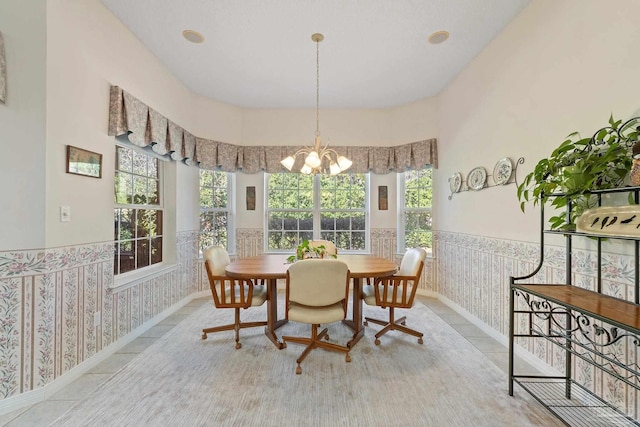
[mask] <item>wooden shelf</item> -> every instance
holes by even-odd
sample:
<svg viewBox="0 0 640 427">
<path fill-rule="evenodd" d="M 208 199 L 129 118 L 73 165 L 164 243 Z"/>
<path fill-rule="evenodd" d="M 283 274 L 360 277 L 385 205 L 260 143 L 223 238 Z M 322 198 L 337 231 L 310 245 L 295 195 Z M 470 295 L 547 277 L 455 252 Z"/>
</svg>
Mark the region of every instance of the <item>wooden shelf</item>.
<svg viewBox="0 0 640 427">
<path fill-rule="evenodd" d="M 576 369 L 577 363 L 585 363 L 590 366 L 590 378 L 603 375 L 626 389 L 627 398 L 640 392 L 640 371 L 634 351 L 621 357 L 620 351 L 625 352 L 638 346 L 640 339 L 640 304 L 578 287 L 571 284 L 526 284 L 517 282 L 530 279 L 540 271 L 545 260 L 544 245 L 544 236 L 548 234 L 565 236 L 565 278 L 571 278 L 573 273 L 572 246 L 573 239 L 598 239 L 598 246 L 594 252 L 597 288 L 601 289 L 604 280 L 602 276 L 602 250 L 600 242 L 606 240 L 621 240 L 634 250 L 635 263 L 631 263 L 635 273 L 633 287 L 635 296 L 640 294 L 640 273 L 637 258 L 640 258 L 640 236 L 544 229 L 544 206 L 541 205 L 540 261 L 535 270 L 528 275 L 511 278 L 511 291 L 509 353 L 509 394 L 513 397 L 513 383 L 517 383 L 569 426 L 596 425 L 640 425 L 640 414 L 635 410 L 633 417 L 627 415 L 624 407 L 616 403 L 600 389 L 583 386 L 574 376 L 579 374 Z M 518 374 L 514 368 L 514 350 L 516 337 L 519 340 L 543 338 L 564 353 L 564 373 L 559 376 Z M 640 198 L 640 187 L 627 187 L 619 189 L 596 191 L 591 193 L 599 195 L 599 205 L 603 200 L 600 195 L 615 193 L 631 193 L 636 201 Z M 557 193 L 549 196 L 572 199 L 572 195 Z M 571 212 L 571 203 L 567 202 L 567 217 Z M 521 303 L 516 306 L 517 298 Z"/>
<path fill-rule="evenodd" d="M 640 306 L 630 302 L 584 289 L 571 285 L 551 285 L 547 284 L 533 285 L 516 284 L 512 287 L 553 302 L 595 317 L 612 325 L 640 334 Z"/>
</svg>

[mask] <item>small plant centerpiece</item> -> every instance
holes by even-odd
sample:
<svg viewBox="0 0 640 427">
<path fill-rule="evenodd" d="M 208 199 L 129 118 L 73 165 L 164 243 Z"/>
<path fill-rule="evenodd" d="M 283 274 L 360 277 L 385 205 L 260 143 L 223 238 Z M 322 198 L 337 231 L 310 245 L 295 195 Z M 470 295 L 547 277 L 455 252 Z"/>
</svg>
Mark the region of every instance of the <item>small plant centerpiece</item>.
<svg viewBox="0 0 640 427">
<path fill-rule="evenodd" d="M 575 221 L 581 213 L 597 204 L 597 196 L 589 193 L 594 190 L 602 190 L 622 187 L 631 169 L 633 161 L 632 148 L 637 141 L 640 128 L 640 117 L 635 117 L 625 122 L 615 120 L 612 115 L 609 120 L 609 125 L 599 130 L 590 138 L 581 138 L 578 132 L 571 133 L 548 157 L 539 161 L 532 172 L 528 174 L 517 188 L 517 195 L 524 213 L 526 203 L 532 201 L 534 206 L 549 201 L 549 205 L 557 209 L 566 208 L 568 198 L 572 201 L 571 217 L 567 219 L 566 214 L 561 212 L 557 215 L 549 218 L 551 230 L 575 230 Z M 570 197 L 549 197 L 554 194 L 561 193 Z"/>
<path fill-rule="evenodd" d="M 323 245 L 311 246 L 308 240 L 304 240 L 301 244 L 297 246 L 295 255 L 292 255 L 287 258 L 287 262 L 292 263 L 298 260 L 302 260 L 308 258 L 318 258 L 322 259 L 326 256 L 330 256 L 333 258 L 337 258 L 336 254 L 327 255 L 327 248 Z"/>
</svg>

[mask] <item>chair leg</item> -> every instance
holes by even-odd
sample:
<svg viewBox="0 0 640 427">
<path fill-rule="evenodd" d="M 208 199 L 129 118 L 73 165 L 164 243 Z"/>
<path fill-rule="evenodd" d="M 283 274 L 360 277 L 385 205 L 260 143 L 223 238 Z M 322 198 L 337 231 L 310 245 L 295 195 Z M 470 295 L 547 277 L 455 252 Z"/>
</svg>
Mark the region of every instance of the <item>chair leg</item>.
<svg viewBox="0 0 640 427">
<path fill-rule="evenodd" d="M 236 349 L 240 349 L 241 348 L 241 344 L 239 341 L 240 321 L 240 310 L 239 308 L 235 308 L 235 329 L 234 327 L 235 333 L 235 339 L 236 343 L 235 347 Z"/>
<path fill-rule="evenodd" d="M 302 337 L 283 336 L 282 339 L 285 343 L 288 341 L 301 344 L 306 344 L 307 346 L 303 351 L 296 361 L 297 365 L 296 370 L 296 374 L 302 374 L 301 363 L 314 348 L 323 348 L 330 351 L 341 352 L 346 353 L 345 360 L 347 362 L 352 362 L 349 354 L 350 348 L 346 346 L 342 346 L 332 343 L 322 341 L 323 338 L 328 339 L 327 328 L 323 329 L 319 334 L 317 331 L 319 325 L 313 323 L 312 328 L 312 334 L 310 338 Z"/>
<path fill-rule="evenodd" d="M 418 343 L 423 345 L 423 334 L 420 332 L 412 329 L 405 326 L 406 324 L 406 315 L 397 320 L 394 320 L 394 307 L 389 307 L 389 321 L 384 321 L 377 319 L 366 317 L 365 318 L 366 321 L 375 323 L 384 326 L 375 336 L 375 344 L 377 345 L 381 344 L 379 338 L 383 335 L 392 330 L 397 330 L 404 333 L 414 336 L 418 338 Z"/>
<path fill-rule="evenodd" d="M 235 348 L 239 350 L 242 346 L 239 340 L 239 333 L 240 329 L 250 328 L 254 327 L 263 326 L 267 325 L 267 321 L 247 322 L 244 323 L 240 321 L 240 308 L 235 308 L 235 320 L 233 324 L 229 324 L 225 325 L 207 328 L 203 328 L 201 337 L 203 340 L 207 339 L 207 335 L 210 333 L 214 333 L 224 331 L 228 331 L 233 330 L 235 334 L 235 342 L 236 340 Z"/>
</svg>

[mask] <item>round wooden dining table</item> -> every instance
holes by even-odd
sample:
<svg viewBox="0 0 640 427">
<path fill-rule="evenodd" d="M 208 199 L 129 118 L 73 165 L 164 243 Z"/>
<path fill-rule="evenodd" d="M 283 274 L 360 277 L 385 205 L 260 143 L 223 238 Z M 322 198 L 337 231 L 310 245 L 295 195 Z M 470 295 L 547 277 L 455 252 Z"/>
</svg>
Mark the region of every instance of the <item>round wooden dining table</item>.
<svg viewBox="0 0 640 427">
<path fill-rule="evenodd" d="M 267 290 L 267 325 L 264 332 L 279 350 L 287 345 L 279 340 L 275 331 L 288 321 L 284 319 L 277 320 L 277 279 L 286 279 L 286 271 L 291 264 L 287 262 L 288 255 L 280 254 L 269 254 L 239 259 L 229 264 L 226 268 L 226 274 L 230 277 L 255 280 L 265 279 L 268 285 Z M 353 287 L 352 296 L 353 300 L 352 319 L 346 319 L 342 321 L 354 331 L 353 338 L 346 344 L 351 348 L 364 334 L 364 329 L 362 323 L 363 302 L 362 297 L 362 279 L 388 276 L 394 274 L 397 270 L 397 265 L 389 259 L 367 255 L 351 254 L 344 255 L 338 254 L 337 259 L 345 262 L 348 266 Z"/>
</svg>

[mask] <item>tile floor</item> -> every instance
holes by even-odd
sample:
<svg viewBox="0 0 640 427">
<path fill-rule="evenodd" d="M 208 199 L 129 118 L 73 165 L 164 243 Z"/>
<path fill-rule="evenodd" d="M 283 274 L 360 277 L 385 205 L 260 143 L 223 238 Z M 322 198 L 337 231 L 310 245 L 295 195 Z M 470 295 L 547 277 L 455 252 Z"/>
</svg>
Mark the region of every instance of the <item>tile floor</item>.
<svg viewBox="0 0 640 427">
<path fill-rule="evenodd" d="M 75 381 L 44 401 L 0 416 L 0 426 L 7 427 L 35 427 L 46 426 L 65 412 L 83 398 L 87 396 L 103 382 L 143 351 L 156 340 L 165 334 L 203 304 L 211 304 L 208 297 L 193 300 L 108 358 Z M 440 301 L 432 298 L 418 297 L 421 301 L 487 356 L 493 363 L 506 372 L 508 368 L 508 349 Z M 519 373 L 534 374 L 536 370 L 521 360 L 516 360 L 516 368 Z"/>
</svg>

